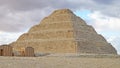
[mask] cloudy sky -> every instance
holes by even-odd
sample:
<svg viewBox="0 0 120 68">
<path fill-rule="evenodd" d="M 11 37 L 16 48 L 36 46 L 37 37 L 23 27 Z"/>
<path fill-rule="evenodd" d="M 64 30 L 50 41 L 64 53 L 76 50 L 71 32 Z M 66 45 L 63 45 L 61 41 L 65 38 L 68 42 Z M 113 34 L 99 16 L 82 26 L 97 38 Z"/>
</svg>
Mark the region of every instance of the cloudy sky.
<svg viewBox="0 0 120 68">
<path fill-rule="evenodd" d="M 120 54 L 120 6 L 120 0 L 0 0 L 0 45 L 4 44 L 8 44 L 14 41 L 22 34 L 28 31 L 31 26 L 35 25 L 40 23 L 40 20 L 46 16 L 47 16 L 51 13 L 56 9 L 68 8 L 72 10 L 77 16 L 79 16 L 84 19 L 87 23 L 88 24 L 93 26 L 98 33 L 103 35 L 107 40 L 109 42 L 116 48 L 119 54 Z"/>
</svg>

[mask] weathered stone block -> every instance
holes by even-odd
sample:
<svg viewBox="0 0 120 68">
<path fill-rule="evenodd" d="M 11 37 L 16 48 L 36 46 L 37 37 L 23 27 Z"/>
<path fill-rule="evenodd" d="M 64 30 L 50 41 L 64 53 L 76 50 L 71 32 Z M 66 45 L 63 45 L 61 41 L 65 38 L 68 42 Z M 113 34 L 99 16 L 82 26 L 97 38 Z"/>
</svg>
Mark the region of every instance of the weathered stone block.
<svg viewBox="0 0 120 68">
<path fill-rule="evenodd" d="M 2 45 L 4 46 L 0 46 L 0 56 L 13 56 L 13 51 L 11 46 L 7 45 Z"/>
<path fill-rule="evenodd" d="M 34 52 L 34 48 L 30 47 L 26 47 L 28 48 L 25 48 L 25 57 L 34 57 L 35 56 Z"/>
</svg>

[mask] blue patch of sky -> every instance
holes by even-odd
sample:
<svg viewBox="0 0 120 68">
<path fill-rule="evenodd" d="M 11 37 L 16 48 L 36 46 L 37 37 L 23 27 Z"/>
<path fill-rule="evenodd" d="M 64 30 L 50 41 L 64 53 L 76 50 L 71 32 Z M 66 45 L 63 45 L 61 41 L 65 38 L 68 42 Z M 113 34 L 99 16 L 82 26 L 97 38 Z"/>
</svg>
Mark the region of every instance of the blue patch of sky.
<svg viewBox="0 0 120 68">
<path fill-rule="evenodd" d="M 105 31 L 107 32 L 103 31 L 105 32 L 98 32 L 98 33 L 103 35 L 107 37 L 113 36 L 117 36 L 120 37 L 119 33 L 120 35 L 120 32 L 114 31 Z"/>
<path fill-rule="evenodd" d="M 90 17 L 88 15 L 92 12 L 89 10 L 78 10 L 74 12 L 75 14 L 85 20 L 90 20 Z"/>
</svg>

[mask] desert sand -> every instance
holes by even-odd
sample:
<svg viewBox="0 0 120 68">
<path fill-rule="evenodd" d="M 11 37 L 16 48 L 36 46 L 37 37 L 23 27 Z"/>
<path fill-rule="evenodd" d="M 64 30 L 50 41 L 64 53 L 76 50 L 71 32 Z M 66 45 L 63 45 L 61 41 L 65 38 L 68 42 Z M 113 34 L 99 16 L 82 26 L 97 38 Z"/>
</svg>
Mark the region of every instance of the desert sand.
<svg viewBox="0 0 120 68">
<path fill-rule="evenodd" d="M 58 55 L 60 56 L 56 55 L 47 55 L 49 56 L 33 57 L 5 57 L 1 56 L 0 59 L 0 68 L 120 68 L 120 57 L 118 56 L 89 56 L 81 55 L 83 56 L 77 55 L 78 56 L 74 55 L 69 56 L 61 55 L 62 56 Z"/>
</svg>

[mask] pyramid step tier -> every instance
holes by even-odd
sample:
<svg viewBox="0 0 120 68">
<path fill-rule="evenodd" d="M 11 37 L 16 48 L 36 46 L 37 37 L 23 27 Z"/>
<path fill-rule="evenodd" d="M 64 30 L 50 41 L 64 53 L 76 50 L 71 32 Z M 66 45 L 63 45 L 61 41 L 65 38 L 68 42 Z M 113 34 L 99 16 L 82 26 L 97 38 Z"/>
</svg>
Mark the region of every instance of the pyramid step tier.
<svg viewBox="0 0 120 68">
<path fill-rule="evenodd" d="M 32 27 L 29 31 L 30 32 L 38 31 L 43 30 L 50 30 L 59 29 L 57 30 L 62 29 L 71 29 L 73 25 L 69 22 L 63 23 L 65 22 L 60 22 L 62 23 L 56 23 L 46 24 L 48 25 L 44 24 L 41 23 L 41 25 L 37 25 Z"/>
<path fill-rule="evenodd" d="M 44 40 L 40 41 L 42 40 L 35 41 L 33 40 L 29 41 L 31 40 L 23 42 L 21 41 L 22 42 L 17 42 L 12 44 L 16 50 L 19 50 L 25 47 L 30 46 L 34 46 L 35 52 L 36 53 L 47 53 L 45 52 L 50 53 L 70 53 L 68 52 L 75 53 L 84 53 L 99 54 L 111 54 L 115 53 L 115 50 L 112 49 L 112 46 L 106 43 L 101 42 L 97 42 L 83 41 L 84 40 L 78 41 L 76 42 L 75 40 L 71 39 L 65 39 L 67 40 L 63 39 L 59 40 L 53 39 L 55 40 Z M 108 48 L 110 49 L 107 49 Z"/>
<path fill-rule="evenodd" d="M 21 36 L 18 40 L 18 41 L 23 40 L 37 39 L 45 39 L 58 38 L 58 39 L 65 38 L 74 38 L 74 36 L 73 32 L 74 34 L 73 29 L 64 29 L 62 30 L 43 30 L 30 33 L 28 33 L 21 35 Z"/>
<path fill-rule="evenodd" d="M 66 39 L 69 38 L 75 38 L 76 40 L 87 39 L 91 41 L 105 41 L 106 43 L 106 41 L 100 34 L 99 37 L 97 33 L 93 33 L 88 31 L 78 30 L 80 31 L 75 31 L 72 29 L 63 29 L 61 30 L 43 30 L 34 32 L 28 33 L 21 35 L 21 37 L 17 40 L 19 41 L 24 40 L 37 39 L 44 39 L 42 40 L 46 39 L 50 39 L 59 38 L 57 39 L 66 38 Z"/>
<path fill-rule="evenodd" d="M 53 40 L 47 40 L 39 41 L 41 40 L 35 41 L 30 40 L 32 41 L 29 40 L 29 43 L 28 41 L 26 42 L 27 41 L 22 42 L 24 41 L 12 43 L 13 48 L 14 46 L 15 52 L 17 49 L 17 51 L 22 49 L 23 48 L 28 46 L 32 46 L 35 50 L 35 53 L 70 53 L 68 52 L 75 53 L 76 51 L 76 42 L 72 39 L 67 39 L 69 40 L 66 39 L 62 40 L 64 39 L 60 40 L 55 40 L 57 39 Z"/>
</svg>

